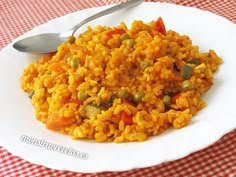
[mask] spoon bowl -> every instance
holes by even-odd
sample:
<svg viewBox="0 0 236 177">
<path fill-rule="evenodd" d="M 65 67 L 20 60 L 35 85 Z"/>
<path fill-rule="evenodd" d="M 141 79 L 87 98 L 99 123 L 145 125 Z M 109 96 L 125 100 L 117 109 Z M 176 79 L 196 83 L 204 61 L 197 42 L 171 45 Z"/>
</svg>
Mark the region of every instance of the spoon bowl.
<svg viewBox="0 0 236 177">
<path fill-rule="evenodd" d="M 37 53 L 48 53 L 57 51 L 58 46 L 63 42 L 65 42 L 66 41 L 68 37 L 64 36 L 60 36 L 62 35 L 59 33 L 44 33 L 46 34 L 41 34 L 25 38 L 25 39 L 20 40 L 17 42 L 13 44 L 13 46 L 16 50 L 24 52 Z"/>
<path fill-rule="evenodd" d="M 87 23 L 93 20 L 106 15 L 117 11 L 126 8 L 142 3 L 145 0 L 129 0 L 129 1 L 114 6 L 91 16 L 82 21 L 71 29 L 63 33 L 46 33 L 33 36 L 25 38 L 14 43 L 13 46 L 16 50 L 23 52 L 34 53 L 48 53 L 57 51 L 58 46 L 63 42 L 66 42 L 67 40 L 70 36 L 74 36 L 75 32 L 82 26 Z"/>
</svg>

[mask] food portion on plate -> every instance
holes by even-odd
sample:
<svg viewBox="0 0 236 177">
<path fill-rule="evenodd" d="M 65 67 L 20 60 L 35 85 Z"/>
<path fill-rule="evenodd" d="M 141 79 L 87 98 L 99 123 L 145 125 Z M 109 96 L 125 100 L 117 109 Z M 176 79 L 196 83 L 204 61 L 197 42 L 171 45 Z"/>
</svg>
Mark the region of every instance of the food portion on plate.
<svg viewBox="0 0 236 177">
<path fill-rule="evenodd" d="M 29 96 L 35 109 L 37 119 L 44 123 L 48 129 L 68 134 L 74 139 L 94 139 L 98 142 L 108 142 L 113 141 L 117 143 L 133 141 L 146 141 L 148 137 L 158 135 L 170 127 L 178 129 L 188 125 L 194 115 L 205 106 L 205 102 L 201 99 L 201 95 L 208 91 L 214 83 L 213 74 L 218 68 L 222 61 L 213 50 L 203 53 L 199 51 L 199 46 L 193 45 L 191 40 L 188 36 L 179 34 L 171 29 L 167 31 L 161 17 L 156 20 L 146 23 L 137 20 L 133 22 L 129 29 L 123 21 L 119 26 L 114 27 L 104 26 L 90 27 L 76 39 L 72 37 L 65 43 L 61 44 L 56 52 L 28 65 L 21 78 L 21 87 Z"/>
</svg>

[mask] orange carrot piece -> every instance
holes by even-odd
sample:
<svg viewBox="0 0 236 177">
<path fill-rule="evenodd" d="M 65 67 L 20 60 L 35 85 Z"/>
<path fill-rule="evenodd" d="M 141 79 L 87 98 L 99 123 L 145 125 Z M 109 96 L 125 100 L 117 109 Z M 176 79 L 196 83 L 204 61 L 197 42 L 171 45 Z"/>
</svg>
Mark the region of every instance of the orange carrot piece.
<svg viewBox="0 0 236 177">
<path fill-rule="evenodd" d="M 69 125 L 73 122 L 73 117 L 61 117 L 57 114 L 55 114 L 50 117 L 49 118 L 49 119 L 46 124 L 46 127 L 51 130 L 58 130 L 65 127 Z"/>
</svg>

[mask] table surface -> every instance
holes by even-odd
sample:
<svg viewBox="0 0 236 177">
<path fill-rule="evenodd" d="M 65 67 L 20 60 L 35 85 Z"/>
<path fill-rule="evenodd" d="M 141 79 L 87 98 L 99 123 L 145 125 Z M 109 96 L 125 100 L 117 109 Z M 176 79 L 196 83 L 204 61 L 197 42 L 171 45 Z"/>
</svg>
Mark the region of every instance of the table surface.
<svg viewBox="0 0 236 177">
<path fill-rule="evenodd" d="M 2 147 L 0 145 L 0 176 L 8 177 L 13 176 L 78 176 L 101 177 L 130 176 L 134 177 L 149 176 L 156 176 L 160 177 L 164 176 L 168 177 L 175 176 L 223 176 L 236 177 L 236 129 L 235 129 L 224 136 L 214 144 L 202 150 L 193 153 L 184 158 L 169 162 L 163 163 L 159 165 L 141 169 L 136 169 L 123 172 L 113 172 L 91 173 L 84 174 L 67 171 L 54 170 L 43 166 L 32 164 L 20 158 L 13 155 Z M 37 26 L 57 17 L 73 12 L 88 8 L 123 2 L 127 0 L 39 0 L 0 0 L 0 50 L 9 44 L 13 39 Z M 236 23 L 236 0 L 156 0 L 156 2 L 166 2 L 186 6 L 190 6 L 209 11 L 226 18 Z"/>
</svg>

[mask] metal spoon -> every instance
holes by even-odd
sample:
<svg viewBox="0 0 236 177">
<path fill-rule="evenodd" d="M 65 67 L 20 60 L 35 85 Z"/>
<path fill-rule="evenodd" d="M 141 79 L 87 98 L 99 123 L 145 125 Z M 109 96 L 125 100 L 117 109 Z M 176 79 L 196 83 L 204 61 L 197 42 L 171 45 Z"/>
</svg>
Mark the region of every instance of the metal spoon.
<svg viewBox="0 0 236 177">
<path fill-rule="evenodd" d="M 21 40 L 13 44 L 13 47 L 17 50 L 24 52 L 35 53 L 46 53 L 53 52 L 57 51 L 58 46 L 63 42 L 65 42 L 70 36 L 74 36 L 75 33 L 78 28 L 92 20 L 117 11 L 122 9 L 136 5 L 144 1 L 145 0 L 130 0 L 126 2 L 112 7 L 93 15 L 87 18 L 69 30 L 63 33 L 49 33 L 41 34 L 29 37 Z"/>
</svg>

